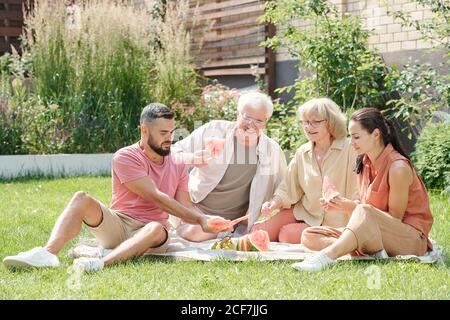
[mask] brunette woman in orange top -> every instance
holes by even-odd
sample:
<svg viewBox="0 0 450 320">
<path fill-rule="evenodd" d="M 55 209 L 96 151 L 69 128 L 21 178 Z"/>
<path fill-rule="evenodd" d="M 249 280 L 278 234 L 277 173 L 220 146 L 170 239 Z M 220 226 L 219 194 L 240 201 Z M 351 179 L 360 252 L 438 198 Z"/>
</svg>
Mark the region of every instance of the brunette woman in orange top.
<svg viewBox="0 0 450 320">
<path fill-rule="evenodd" d="M 339 196 L 327 202 L 321 198 L 322 205 L 327 212 L 346 212 L 351 216 L 346 228 L 312 227 L 303 231 L 302 242 L 307 248 L 319 252 L 302 262 L 293 265 L 297 270 L 317 271 L 335 264 L 337 258 L 355 251 L 359 254 L 369 254 L 377 257 L 403 255 L 422 255 L 433 248 L 428 237 L 433 223 L 427 191 L 422 181 L 414 169 L 407 154 L 402 149 L 394 133 L 391 123 L 375 108 L 365 108 L 357 111 L 352 115 L 349 124 L 349 132 L 351 136 L 351 143 L 358 155 L 355 169 L 358 176 L 359 201 L 352 201 Z"/>
</svg>

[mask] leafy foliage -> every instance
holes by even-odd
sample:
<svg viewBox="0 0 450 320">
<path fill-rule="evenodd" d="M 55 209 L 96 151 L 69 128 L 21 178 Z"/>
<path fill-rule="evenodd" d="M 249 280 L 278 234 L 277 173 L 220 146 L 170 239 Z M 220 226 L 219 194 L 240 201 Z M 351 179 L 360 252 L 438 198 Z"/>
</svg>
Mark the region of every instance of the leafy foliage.
<svg viewBox="0 0 450 320">
<path fill-rule="evenodd" d="M 296 89 L 292 103 L 299 105 L 312 97 L 323 96 L 329 97 L 344 109 L 350 108 L 355 109 L 370 105 L 376 105 L 382 103 L 383 88 L 384 66 L 380 56 L 368 47 L 369 32 L 361 27 L 360 17 L 347 15 L 343 17 L 334 6 L 325 0 L 282 0 L 266 2 L 266 12 L 261 21 L 273 23 L 282 30 L 279 34 L 262 43 L 272 49 L 287 48 L 291 56 L 299 61 L 298 66 L 305 74 L 291 86 L 279 89 L 279 93 Z M 302 27 L 295 26 L 293 21 L 300 21 L 305 22 Z"/>
<path fill-rule="evenodd" d="M 418 20 L 414 20 L 410 14 L 401 10 L 397 11 L 389 9 L 388 13 L 401 22 L 402 26 L 411 27 L 420 32 L 421 36 L 421 40 L 430 42 L 432 51 L 436 51 L 441 53 L 444 61 L 437 66 L 433 66 L 429 63 L 421 63 L 418 61 L 411 61 L 400 70 L 395 67 L 386 78 L 386 88 L 392 92 L 397 92 L 401 97 L 390 100 L 387 104 L 395 111 L 393 116 L 414 125 L 418 124 L 422 125 L 432 118 L 435 111 L 440 110 L 448 112 L 450 103 L 450 77 L 448 73 L 448 64 L 450 57 L 450 6 L 447 2 L 439 0 L 416 0 L 417 4 L 422 6 L 431 10 L 431 17 Z"/>
<path fill-rule="evenodd" d="M 440 123 L 438 124 L 428 124 L 423 130 L 416 144 L 415 150 L 411 156 L 418 173 L 422 178 L 425 184 L 429 188 L 443 189 L 448 185 L 450 174 L 450 124 L 446 123 Z"/>
</svg>

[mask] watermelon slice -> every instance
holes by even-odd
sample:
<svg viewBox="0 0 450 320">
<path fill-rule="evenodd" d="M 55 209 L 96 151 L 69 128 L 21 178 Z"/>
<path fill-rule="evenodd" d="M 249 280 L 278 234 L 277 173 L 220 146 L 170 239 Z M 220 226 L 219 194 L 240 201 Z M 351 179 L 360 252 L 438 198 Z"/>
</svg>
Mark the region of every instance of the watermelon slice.
<svg viewBox="0 0 450 320">
<path fill-rule="evenodd" d="M 329 202 L 333 199 L 339 196 L 340 194 L 334 184 L 333 184 L 328 176 L 325 176 L 323 180 L 322 192 L 324 200 L 328 202 Z"/>
<path fill-rule="evenodd" d="M 262 223 L 266 221 L 271 219 L 273 217 L 277 215 L 280 211 L 280 209 L 274 209 L 276 210 L 272 210 L 268 215 L 263 215 L 261 214 L 258 219 L 255 223 L 255 224 Z"/>
<path fill-rule="evenodd" d="M 216 233 L 223 231 L 229 228 L 231 221 L 229 220 L 217 217 L 213 217 L 215 218 L 211 218 L 208 220 L 208 224 L 212 231 Z"/>
<path fill-rule="evenodd" d="M 223 151 L 225 144 L 225 139 L 221 138 L 220 138 L 208 137 L 210 138 L 205 138 L 205 144 L 206 148 L 210 153 L 213 158 L 215 158 Z"/>
<path fill-rule="evenodd" d="M 212 245 L 211 249 L 221 249 L 243 251 L 268 251 L 269 247 L 270 239 L 267 231 L 263 230 L 258 230 L 251 233 L 241 237 L 235 239 L 231 239 L 231 245 L 229 237 L 222 239 Z"/>
</svg>

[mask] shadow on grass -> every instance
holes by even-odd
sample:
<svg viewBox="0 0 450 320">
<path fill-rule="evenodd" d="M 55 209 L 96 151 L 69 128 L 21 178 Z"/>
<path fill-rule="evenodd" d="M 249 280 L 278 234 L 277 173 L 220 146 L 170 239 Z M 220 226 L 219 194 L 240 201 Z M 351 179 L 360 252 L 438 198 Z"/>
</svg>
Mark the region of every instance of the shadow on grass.
<svg viewBox="0 0 450 320">
<path fill-rule="evenodd" d="M 33 272 L 37 272 L 38 268 L 34 267 L 5 267 L 4 265 L 3 269 L 12 274 L 18 275 L 23 274 L 29 274 Z"/>
</svg>

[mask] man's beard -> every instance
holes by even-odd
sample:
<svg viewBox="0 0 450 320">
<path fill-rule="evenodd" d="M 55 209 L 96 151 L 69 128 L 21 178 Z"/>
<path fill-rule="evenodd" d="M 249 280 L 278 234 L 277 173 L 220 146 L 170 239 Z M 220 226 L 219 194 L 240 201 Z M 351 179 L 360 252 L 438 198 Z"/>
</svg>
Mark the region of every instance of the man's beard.
<svg viewBox="0 0 450 320">
<path fill-rule="evenodd" d="M 147 142 L 150 148 L 156 153 L 161 156 L 165 156 L 169 155 L 170 151 L 170 145 L 168 149 L 164 149 L 160 146 L 157 146 L 154 142 L 153 144 L 153 139 L 149 136 L 148 140 Z M 171 144 L 173 142 L 169 141 L 165 141 L 160 145 L 167 143 Z"/>
</svg>

